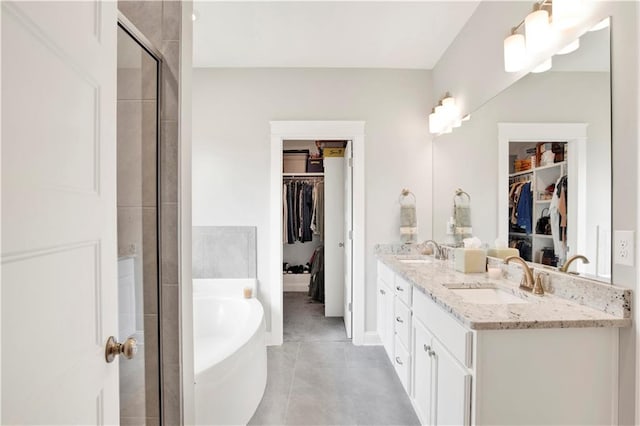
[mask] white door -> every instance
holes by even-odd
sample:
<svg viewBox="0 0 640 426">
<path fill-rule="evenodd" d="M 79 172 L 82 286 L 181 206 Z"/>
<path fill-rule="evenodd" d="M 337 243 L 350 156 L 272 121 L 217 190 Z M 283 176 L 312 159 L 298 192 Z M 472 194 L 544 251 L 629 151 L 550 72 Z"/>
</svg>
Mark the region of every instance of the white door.
<svg viewBox="0 0 640 426">
<path fill-rule="evenodd" d="M 332 317 L 344 317 L 344 297 L 343 293 L 344 271 L 344 197 L 343 193 L 344 181 L 343 157 L 328 157 L 324 160 L 325 176 L 324 182 L 325 194 L 325 225 L 324 229 L 325 237 L 324 243 L 325 259 L 325 316 Z"/>
<path fill-rule="evenodd" d="M 2 424 L 117 424 L 119 419 L 118 400 L 118 361 L 106 364 L 104 352 L 107 337 L 117 334 L 116 196 L 116 2 L 12 2 L 2 1 L 2 309 Z"/>
<path fill-rule="evenodd" d="M 346 332 L 348 338 L 352 338 L 352 260 L 353 240 L 352 231 L 353 227 L 352 222 L 352 187 L 352 142 L 348 141 L 345 151 L 344 164 L 344 255 L 344 321 Z"/>
</svg>

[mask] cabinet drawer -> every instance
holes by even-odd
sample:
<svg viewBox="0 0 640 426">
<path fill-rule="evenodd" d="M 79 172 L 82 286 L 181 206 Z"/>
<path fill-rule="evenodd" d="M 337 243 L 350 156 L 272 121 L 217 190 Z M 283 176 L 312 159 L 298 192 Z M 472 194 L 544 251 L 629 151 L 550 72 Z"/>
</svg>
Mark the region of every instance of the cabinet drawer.
<svg viewBox="0 0 640 426">
<path fill-rule="evenodd" d="M 399 276 L 397 274 L 395 277 L 395 293 L 407 306 L 411 306 L 411 301 L 412 285 L 408 282 Z"/>
<path fill-rule="evenodd" d="M 448 313 L 427 296 L 418 290 L 413 289 L 413 314 L 414 320 L 420 320 L 434 335 L 438 339 L 442 342 L 456 359 L 466 367 L 471 368 L 472 364 L 472 349 L 473 333 L 462 325 Z"/>
<path fill-rule="evenodd" d="M 377 261 L 377 275 L 378 279 L 382 280 L 389 288 L 393 288 L 394 281 L 394 277 L 395 273 L 391 269 L 385 265 L 381 261 Z"/>
<path fill-rule="evenodd" d="M 408 351 L 403 345 L 397 336 L 395 336 L 394 347 L 394 365 L 395 369 L 406 392 L 409 394 L 410 390 L 410 385 L 411 359 Z"/>
<path fill-rule="evenodd" d="M 409 308 L 397 297 L 395 299 L 395 306 L 394 327 L 395 333 L 399 338 L 402 343 L 406 348 L 410 349 L 411 318 L 411 312 Z"/>
</svg>

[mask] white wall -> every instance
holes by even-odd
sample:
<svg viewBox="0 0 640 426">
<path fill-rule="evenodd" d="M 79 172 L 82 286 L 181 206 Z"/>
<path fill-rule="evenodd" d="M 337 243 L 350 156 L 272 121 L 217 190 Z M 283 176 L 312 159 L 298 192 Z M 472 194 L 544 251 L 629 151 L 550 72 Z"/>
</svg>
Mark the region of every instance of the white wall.
<svg viewBox="0 0 640 426">
<path fill-rule="evenodd" d="M 372 247 L 379 242 L 399 242 L 399 212 L 398 197 L 403 187 L 409 187 L 417 196 L 420 240 L 431 236 L 431 139 L 427 127 L 427 118 L 432 104 L 431 73 L 427 71 L 351 69 L 195 69 L 193 79 L 193 225 L 253 225 L 258 227 L 258 265 L 259 293 L 269 318 L 269 217 L 269 166 L 270 120 L 365 120 L 366 220 L 366 331 L 375 330 L 375 259 Z"/>
<path fill-rule="evenodd" d="M 590 273 L 595 273 L 596 245 L 596 225 L 609 227 L 611 220 L 611 203 L 603 201 L 611 199 L 611 185 L 610 88 L 609 73 L 595 72 L 548 72 L 541 74 L 531 74 L 520 80 L 487 103 L 472 115 L 472 119 L 450 134 L 437 137 L 433 142 L 434 170 L 434 237 L 440 241 L 445 239 L 445 223 L 451 215 L 452 195 L 455 188 L 461 187 L 472 196 L 472 223 L 474 232 L 483 242 L 492 244 L 498 235 L 498 222 L 508 220 L 498 216 L 498 191 L 507 189 L 498 187 L 498 122 L 572 122 L 587 123 L 587 162 L 579 166 L 587 168 L 586 229 L 587 252 L 583 253 L 592 260 Z"/>
<path fill-rule="evenodd" d="M 638 231 L 638 194 L 640 186 L 637 179 L 639 130 L 637 125 L 638 111 L 639 63 L 638 2 L 612 1 L 585 2 L 590 6 L 588 17 L 581 28 L 565 33 L 565 39 L 550 47 L 551 52 L 606 16 L 612 16 L 612 157 L 613 161 L 612 174 L 613 229 Z M 517 11 L 530 3 L 517 2 L 482 2 L 469 22 L 434 69 L 434 92 L 438 95 L 447 90 L 460 99 L 464 112 L 473 112 L 498 93 L 520 78 L 526 72 L 509 74 L 504 72 L 502 57 L 502 43 L 510 28 L 527 14 L 528 10 Z M 620 407 L 619 412 L 620 424 L 635 424 L 636 386 L 636 360 L 635 340 L 637 313 L 635 308 L 633 328 L 620 330 Z M 612 266 L 614 284 L 637 290 L 640 268 L 617 265 Z M 471 78 L 466 74 L 469 69 L 474 71 Z"/>
</svg>

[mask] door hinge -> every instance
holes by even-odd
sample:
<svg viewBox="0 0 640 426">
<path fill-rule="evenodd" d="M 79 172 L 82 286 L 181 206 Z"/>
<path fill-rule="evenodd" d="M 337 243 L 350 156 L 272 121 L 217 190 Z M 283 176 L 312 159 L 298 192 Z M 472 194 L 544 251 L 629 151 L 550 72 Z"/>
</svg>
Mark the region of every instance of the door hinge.
<svg viewBox="0 0 640 426">
<path fill-rule="evenodd" d="M 348 235 L 349 240 L 353 240 L 353 231 L 351 230 L 349 230 Z"/>
<path fill-rule="evenodd" d="M 348 311 L 351 312 L 352 312 L 352 302 L 349 302 L 348 307 Z"/>
</svg>

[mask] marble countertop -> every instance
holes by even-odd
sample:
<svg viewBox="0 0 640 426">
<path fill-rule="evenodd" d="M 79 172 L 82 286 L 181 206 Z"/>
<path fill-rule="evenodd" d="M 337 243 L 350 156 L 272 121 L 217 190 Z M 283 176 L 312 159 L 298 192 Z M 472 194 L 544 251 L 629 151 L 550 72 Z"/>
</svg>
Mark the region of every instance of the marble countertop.
<svg viewBox="0 0 640 426">
<path fill-rule="evenodd" d="M 581 304 L 570 298 L 549 294 L 539 296 L 520 290 L 518 283 L 505 279 L 489 279 L 486 273 L 465 274 L 449 268 L 446 261 L 433 260 L 430 264 L 418 263 L 401 263 L 401 259 L 428 258 L 412 254 L 397 254 L 379 253 L 378 258 L 389 268 L 412 284 L 415 288 L 424 293 L 468 328 L 479 330 L 556 328 L 599 327 L 631 327 L 631 314 L 627 299 L 630 295 L 630 291 L 609 285 L 613 290 L 606 296 L 611 300 L 599 301 L 608 308 L 604 310 L 595 309 L 587 304 Z M 529 303 L 480 304 L 467 302 L 445 285 L 462 284 L 466 287 L 489 287 L 498 288 L 527 301 Z M 620 303 L 620 307 L 612 305 Z M 617 311 L 621 314 L 611 314 Z"/>
</svg>

